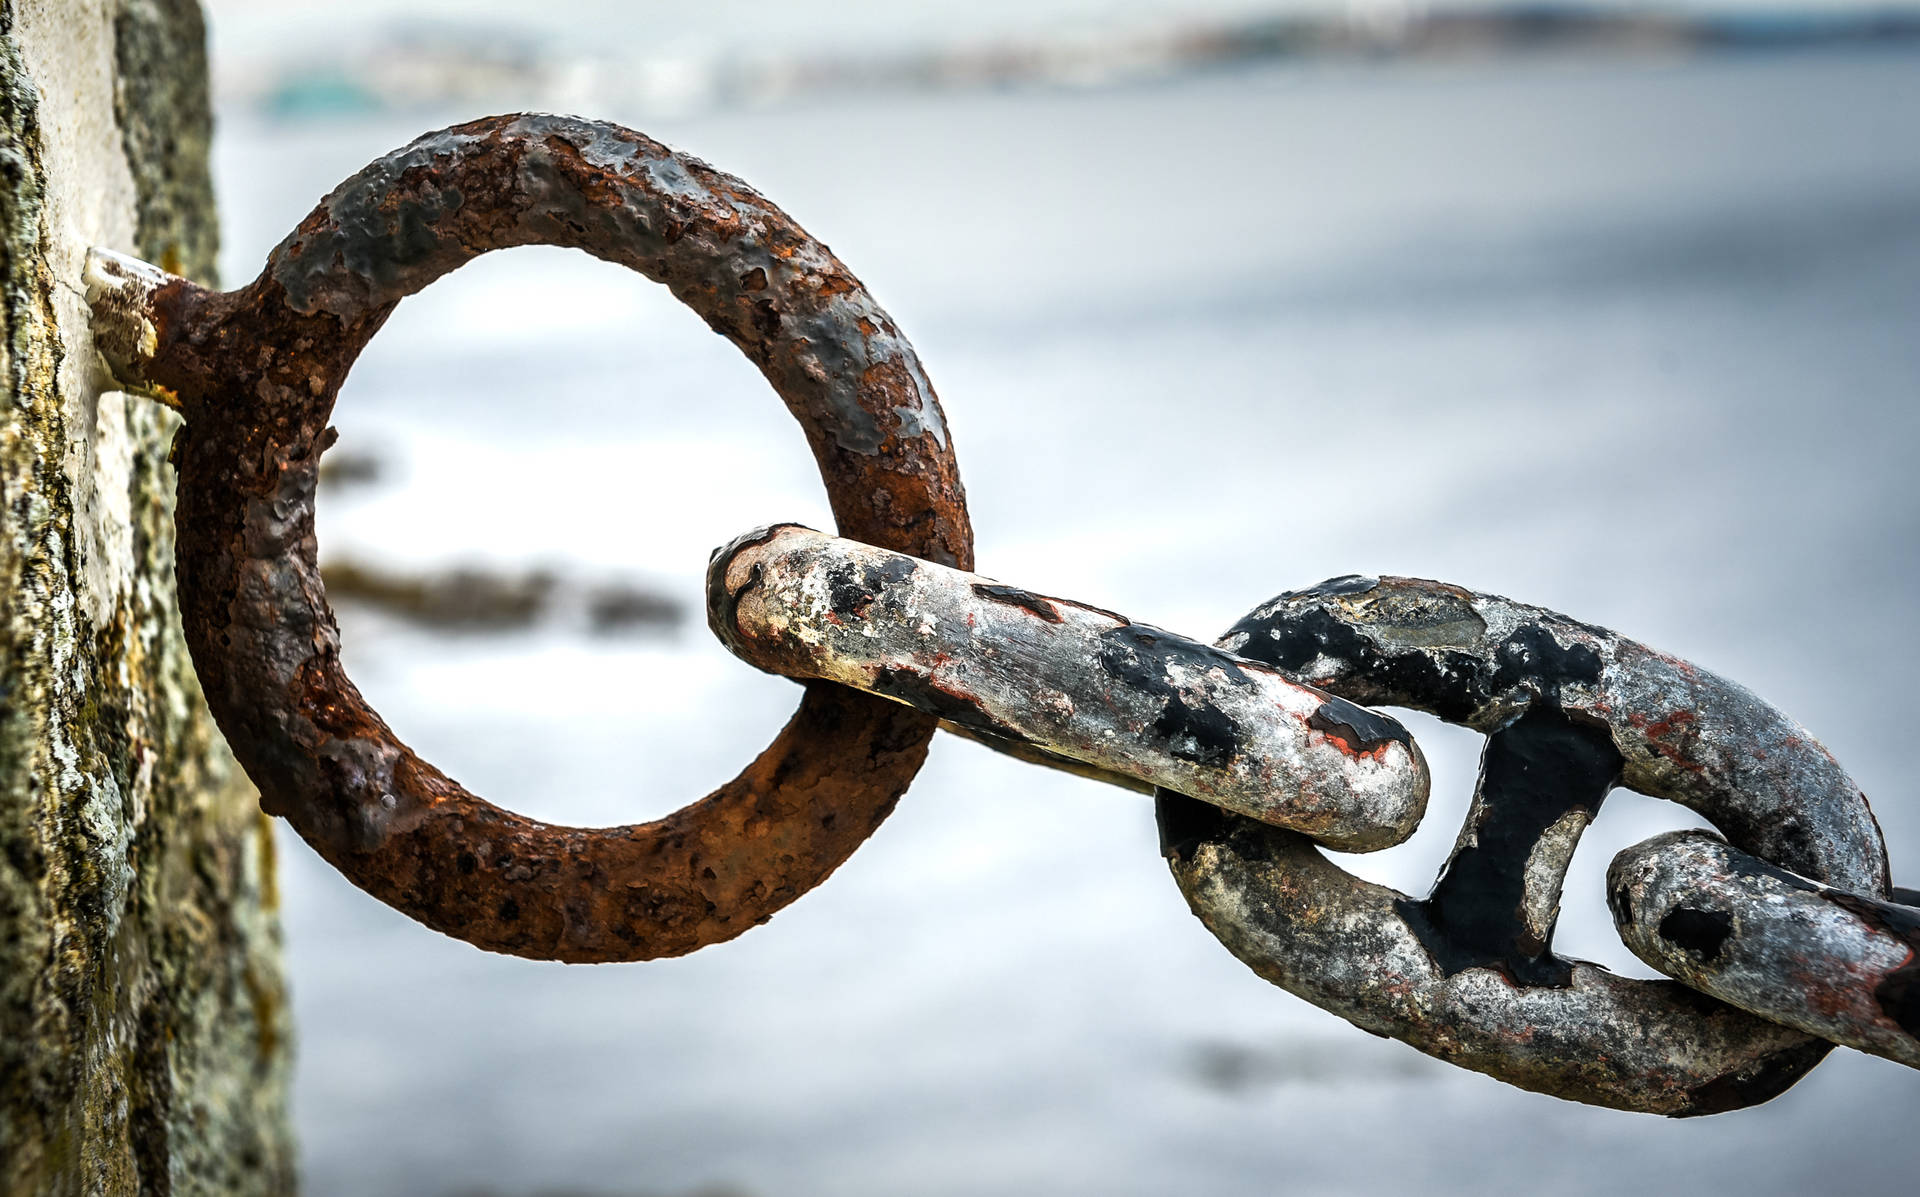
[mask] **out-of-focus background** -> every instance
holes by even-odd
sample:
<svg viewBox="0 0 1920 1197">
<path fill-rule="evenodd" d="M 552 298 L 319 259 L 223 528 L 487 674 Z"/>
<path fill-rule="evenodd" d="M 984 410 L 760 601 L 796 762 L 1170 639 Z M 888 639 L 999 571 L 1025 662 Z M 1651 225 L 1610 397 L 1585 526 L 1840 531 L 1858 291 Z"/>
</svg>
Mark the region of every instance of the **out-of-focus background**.
<svg viewBox="0 0 1920 1197">
<path fill-rule="evenodd" d="M 627 122 L 747 179 L 835 248 L 909 332 L 941 394 L 970 492 L 982 572 L 1207 638 L 1275 592 L 1351 571 L 1419 574 L 1514 596 L 1613 627 L 1744 682 L 1798 717 L 1839 754 L 1877 804 L 1901 881 L 1920 879 L 1920 816 L 1909 758 L 1920 595 L 1920 7 L 1867 12 L 1829 3 L 1492 9 L 1135 0 L 577 4 L 212 0 L 225 281 L 236 284 L 336 181 L 422 131 L 491 112 L 549 108 Z M 1157 854 L 1149 802 L 942 739 L 896 815 L 829 883 L 744 938 L 674 962 L 579 968 L 494 957 L 421 929 L 352 888 L 286 833 L 279 873 L 300 1040 L 297 1115 L 309 1192 L 406 1195 L 1218 1194 L 1432 1192 L 1910 1193 L 1920 1169 L 1920 1074 L 1845 1050 L 1770 1106 L 1686 1123 L 1594 1110 L 1520 1092 L 1367 1036 L 1253 977 L 1192 920 Z M 320 534 L 356 680 L 410 743 L 478 793 L 547 820 L 606 825 L 664 814 L 732 775 L 785 720 L 797 691 L 731 660 L 704 630 L 698 578 L 712 546 L 767 521 L 832 524 L 804 441 L 754 370 L 656 285 L 577 254 L 527 249 L 488 257 L 401 306 L 342 394 Z M 1611 933 L 1600 878 L 1614 850 L 1691 816 L 1622 791 L 1586 837 L 1567 886 L 1561 950 L 1648 976 Z M 1345 863 L 1363 875 L 1424 893 L 1464 815 L 1479 738 L 1411 716 L 1438 778 L 1431 816 L 1409 845 Z"/>
</svg>

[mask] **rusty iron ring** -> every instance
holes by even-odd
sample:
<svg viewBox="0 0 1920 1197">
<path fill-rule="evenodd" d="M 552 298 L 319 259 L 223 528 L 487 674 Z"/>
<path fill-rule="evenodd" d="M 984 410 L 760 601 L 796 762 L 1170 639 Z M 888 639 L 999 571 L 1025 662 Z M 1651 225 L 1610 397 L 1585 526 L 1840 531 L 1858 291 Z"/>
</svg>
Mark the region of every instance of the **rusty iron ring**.
<svg viewBox="0 0 1920 1197">
<path fill-rule="evenodd" d="M 1307 838 L 1163 790 L 1157 802 L 1164 852 L 1192 909 L 1235 955 L 1268 980 L 1369 1030 L 1527 1089 L 1603 1106 L 1681 1116 L 1720 1112 L 1762 1102 L 1782 1092 L 1818 1062 L 1832 1045 L 1669 982 L 1628 979 L 1550 951 L 1565 868 L 1583 829 L 1616 784 L 1682 803 L 1715 824 L 1737 847 L 1787 869 L 1875 898 L 1887 893 L 1885 846 L 1864 794 L 1807 731 L 1739 686 L 1602 629 L 1508 600 L 1420 579 L 1346 578 L 1280 597 L 1241 620 L 1217 644 L 1361 705 L 1414 707 L 1489 736 L 1469 819 L 1431 896 L 1420 901 L 1354 877 L 1327 860 Z"/>
<path fill-rule="evenodd" d="M 187 420 L 176 441 L 179 597 L 189 646 L 211 710 L 270 813 L 285 816 L 317 851 L 355 884 L 426 925 L 489 950 L 579 963 L 676 956 L 741 934 L 819 883 L 876 829 L 917 772 L 936 726 L 932 716 L 828 684 L 809 685 L 794 719 L 743 773 L 705 798 L 657 822 L 594 830 L 552 826 L 501 809 L 471 794 L 401 744 L 348 679 L 316 559 L 313 502 L 320 454 L 334 439 L 326 421 L 352 362 L 400 300 L 484 252 L 532 243 L 581 249 L 661 282 L 758 366 L 804 429 L 845 535 L 962 568 L 972 565 L 971 524 L 938 400 L 910 345 L 857 279 L 822 245 L 744 183 L 623 127 L 567 117 L 520 115 L 481 120 L 424 136 L 346 180 L 273 251 L 261 276 L 242 290 L 219 294 L 123 260 L 101 259 L 96 324 L 103 352 L 123 383 L 178 405 Z"/>
</svg>

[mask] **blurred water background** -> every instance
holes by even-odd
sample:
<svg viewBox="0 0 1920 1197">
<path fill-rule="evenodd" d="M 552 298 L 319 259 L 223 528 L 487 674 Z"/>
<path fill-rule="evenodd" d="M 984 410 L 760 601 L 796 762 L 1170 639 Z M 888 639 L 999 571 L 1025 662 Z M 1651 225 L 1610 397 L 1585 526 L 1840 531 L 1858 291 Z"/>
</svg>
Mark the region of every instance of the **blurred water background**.
<svg viewBox="0 0 1920 1197">
<path fill-rule="evenodd" d="M 1085 51 L 1172 21 L 1169 5 L 752 5 L 410 6 L 405 34 L 373 3 L 213 7 L 226 282 L 235 285 L 338 179 L 426 129 L 531 102 L 627 122 L 747 179 L 837 250 L 913 338 L 943 399 L 972 502 L 982 572 L 1206 638 L 1273 593 L 1351 571 L 1433 576 L 1608 624 L 1747 684 L 1810 726 L 1874 798 L 1902 882 L 1920 878 L 1920 814 L 1906 760 L 1920 599 L 1920 45 L 1874 37 L 1710 54 L 1673 37 L 1456 52 L 1132 57 L 1104 72 Z M 1844 1051 L 1767 1107 L 1679 1124 L 1535 1097 L 1367 1036 L 1253 977 L 1192 920 L 1158 857 L 1149 802 L 942 739 L 896 814 L 836 876 L 758 931 L 679 961 L 581 968 L 494 957 L 425 931 L 355 890 L 284 833 L 279 877 L 300 1046 L 296 1106 L 308 1191 L 320 1194 L 1219 1194 L 1425 1192 L 1911 1193 L 1920 1074 Z M 832 524 L 803 438 L 750 365 L 654 284 L 574 253 L 524 249 L 488 257 L 401 306 L 346 386 L 336 421 L 367 477 L 321 503 L 322 558 L 392 575 L 545 573 L 677 600 L 688 618 L 605 626 L 573 610 L 506 632 L 450 629 L 343 601 L 348 664 L 369 698 L 417 749 L 481 795 L 540 818 L 597 826 L 659 816 L 729 778 L 783 723 L 798 692 L 731 660 L 702 626 L 699 578 L 711 547 L 767 521 Z M 1586 837 L 1568 882 L 1560 950 L 1647 976 L 1611 933 L 1600 878 L 1616 849 L 1692 816 L 1621 791 Z M 1465 814 L 1479 737 L 1410 715 L 1437 774 L 1431 816 L 1409 845 L 1345 863 L 1365 876 L 1424 893 Z M 511 65 L 407 90 L 380 64 L 383 44 L 411 63 L 499 58 Z M 1066 58 L 1006 53 L 994 39 L 1080 38 Z M 1336 12 L 1339 27 L 1404 31 L 1419 13 Z M 1200 14 L 1247 29 L 1265 7 L 1215 2 Z M 867 63 L 849 87 L 819 63 Z"/>
</svg>

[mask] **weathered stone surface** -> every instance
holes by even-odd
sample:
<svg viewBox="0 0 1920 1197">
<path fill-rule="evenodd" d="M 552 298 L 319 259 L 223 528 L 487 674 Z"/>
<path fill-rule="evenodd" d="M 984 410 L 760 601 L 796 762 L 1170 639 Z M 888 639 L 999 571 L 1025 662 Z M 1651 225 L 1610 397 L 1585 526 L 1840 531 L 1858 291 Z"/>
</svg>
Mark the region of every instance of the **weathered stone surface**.
<svg viewBox="0 0 1920 1197">
<path fill-rule="evenodd" d="M 80 284 L 88 244 L 118 247 L 210 282 L 217 236 L 206 160 L 210 133 L 202 18 L 191 0 L 17 0 L 0 4 L 0 520 L 0 1194 L 285 1192 L 293 1186 L 285 1097 L 289 1049 L 268 826 L 207 715 L 182 641 L 172 589 L 172 472 L 164 463 L 176 418 L 154 404 L 102 391 Z"/>
</svg>

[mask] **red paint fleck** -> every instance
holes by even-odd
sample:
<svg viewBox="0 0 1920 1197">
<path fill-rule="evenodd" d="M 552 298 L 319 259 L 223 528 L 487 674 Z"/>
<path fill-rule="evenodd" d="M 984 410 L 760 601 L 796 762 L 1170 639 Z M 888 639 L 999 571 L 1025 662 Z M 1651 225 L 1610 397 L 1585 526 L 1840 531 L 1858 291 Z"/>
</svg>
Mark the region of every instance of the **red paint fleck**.
<svg viewBox="0 0 1920 1197">
<path fill-rule="evenodd" d="M 1333 747 L 1344 755 L 1357 760 L 1383 761 L 1391 746 L 1392 741 L 1383 741 L 1370 748 L 1360 748 L 1338 733 L 1311 729 L 1309 739 L 1317 737 Z"/>
<path fill-rule="evenodd" d="M 1644 716 L 1634 716 L 1632 722 L 1644 731 L 1648 744 L 1666 760 L 1690 772 L 1703 773 L 1707 767 L 1691 757 L 1690 746 L 1696 735 L 1697 714 L 1688 710 L 1680 710 L 1657 722 L 1647 723 Z M 1683 742 L 1677 744 L 1668 742 L 1669 738 Z"/>
<path fill-rule="evenodd" d="M 1808 1010 L 1825 1018 L 1845 1023 L 1873 1023 L 1883 1018 L 1878 1009 L 1870 1007 L 1863 995 L 1872 993 L 1881 978 L 1879 970 L 1863 969 L 1845 960 L 1828 960 L 1817 969 L 1807 964 L 1788 973 L 1790 985 L 1803 996 Z"/>
</svg>

